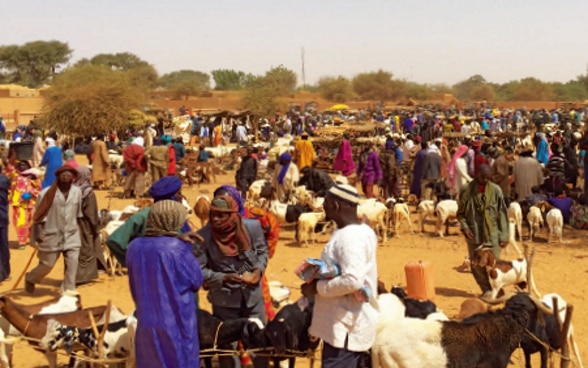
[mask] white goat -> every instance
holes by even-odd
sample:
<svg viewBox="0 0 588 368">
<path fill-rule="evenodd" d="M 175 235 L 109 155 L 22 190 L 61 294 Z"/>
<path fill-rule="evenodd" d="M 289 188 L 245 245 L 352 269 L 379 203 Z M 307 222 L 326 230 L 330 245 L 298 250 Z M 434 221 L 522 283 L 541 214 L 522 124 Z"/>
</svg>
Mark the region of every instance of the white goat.
<svg viewBox="0 0 588 368">
<path fill-rule="evenodd" d="M 378 202 L 374 200 L 371 200 L 360 203 L 357 208 L 357 215 L 359 220 L 373 228 L 377 232 L 379 228 L 382 233 L 382 238 L 385 243 L 387 240 L 387 222 L 388 208 L 382 203 Z"/>
<path fill-rule="evenodd" d="M 453 200 L 441 200 L 437 205 L 435 211 L 437 215 L 437 232 L 441 238 L 443 235 L 442 227 L 444 223 L 446 227 L 445 233 L 448 235 L 449 220 L 455 220 L 458 207 L 457 201 Z"/>
<path fill-rule="evenodd" d="M 435 213 L 435 205 L 434 201 L 430 200 L 423 200 L 418 204 L 417 209 L 417 214 L 419 215 L 420 229 L 420 233 L 424 232 L 424 220 L 430 217 L 433 217 Z"/>
<path fill-rule="evenodd" d="M 395 203 L 393 210 L 394 220 L 395 234 L 398 235 L 398 231 L 400 224 L 401 219 L 405 219 L 408 224 L 409 228 L 411 234 L 413 234 L 412 224 L 410 218 L 410 211 L 408 205 L 405 203 Z"/>
<path fill-rule="evenodd" d="M 300 215 L 298 222 L 298 241 L 300 245 L 304 245 L 308 246 L 309 241 L 314 243 L 314 231 L 316 226 L 319 221 L 323 221 L 325 218 L 325 212 L 308 212 Z"/>
<path fill-rule="evenodd" d="M 534 206 L 531 206 L 527 215 L 527 220 L 529 223 L 529 227 L 530 235 L 529 237 L 530 241 L 533 241 L 533 236 L 534 232 L 537 232 L 543 225 L 544 224 L 542 215 L 541 211 L 538 207 Z"/>
<path fill-rule="evenodd" d="M 553 237 L 557 237 L 560 243 L 563 243 L 562 235 L 563 225 L 563 216 L 561 210 L 557 209 L 558 208 L 553 208 L 547 213 L 546 217 L 546 221 L 549 227 L 549 231 L 548 242 L 553 242 Z"/>
<path fill-rule="evenodd" d="M 557 299 L 558 309 L 558 313 L 561 321 L 564 322 L 567 309 L 567 302 L 559 295 L 555 293 L 549 293 L 542 296 L 541 302 L 551 309 L 554 309 L 553 297 Z M 583 365 L 579 351 L 574 335 L 573 326 L 571 322 L 570 323 L 568 333 L 566 337 L 570 346 L 571 346 L 580 368 L 583 368 Z"/>
<path fill-rule="evenodd" d="M 522 211 L 520 204 L 518 202 L 512 201 L 514 202 L 511 202 L 507 211 L 507 214 L 508 218 L 514 220 L 519 237 L 519 241 L 523 242 L 522 241 L 522 222 L 523 218 Z"/>
</svg>

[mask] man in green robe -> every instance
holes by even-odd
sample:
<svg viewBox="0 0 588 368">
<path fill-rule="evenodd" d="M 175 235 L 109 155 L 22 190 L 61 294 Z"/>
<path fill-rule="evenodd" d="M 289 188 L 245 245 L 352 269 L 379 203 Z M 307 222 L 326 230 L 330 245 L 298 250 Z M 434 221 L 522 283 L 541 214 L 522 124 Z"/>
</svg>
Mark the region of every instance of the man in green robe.
<svg viewBox="0 0 588 368">
<path fill-rule="evenodd" d="M 500 187 L 490 181 L 492 174 L 491 167 L 482 164 L 478 170 L 476 177 L 462 189 L 459 199 L 457 217 L 462 232 L 467 240 L 469 258 L 472 259 L 476 248 L 482 247 L 491 249 L 496 259 L 500 259 L 500 249 L 508 244 L 509 236 L 509 226 L 506 207 Z M 486 269 L 472 265 L 472 273 L 477 284 L 482 288 L 482 297 L 488 297 L 491 287 Z"/>
</svg>

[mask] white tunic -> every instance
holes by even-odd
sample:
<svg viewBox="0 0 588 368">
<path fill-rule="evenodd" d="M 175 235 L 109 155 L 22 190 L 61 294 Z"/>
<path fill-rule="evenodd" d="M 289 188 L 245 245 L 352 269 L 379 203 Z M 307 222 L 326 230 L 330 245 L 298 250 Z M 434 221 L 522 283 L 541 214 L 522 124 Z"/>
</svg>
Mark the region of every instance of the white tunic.
<svg viewBox="0 0 588 368">
<path fill-rule="evenodd" d="M 343 348 L 348 335 L 348 350 L 357 352 L 366 351 L 370 348 L 374 341 L 379 312 L 377 301 L 377 268 L 376 257 L 377 239 L 373 230 L 365 224 L 359 225 L 349 225 L 341 229 L 334 231 L 321 256 L 322 260 L 332 262 L 340 267 L 340 275 L 332 279 L 319 281 L 317 285 L 317 293 L 313 314 L 312 324 L 309 330 L 310 334 L 320 338 L 336 348 Z M 369 286 L 372 296 L 369 302 L 360 302 L 351 294 L 365 286 Z"/>
</svg>

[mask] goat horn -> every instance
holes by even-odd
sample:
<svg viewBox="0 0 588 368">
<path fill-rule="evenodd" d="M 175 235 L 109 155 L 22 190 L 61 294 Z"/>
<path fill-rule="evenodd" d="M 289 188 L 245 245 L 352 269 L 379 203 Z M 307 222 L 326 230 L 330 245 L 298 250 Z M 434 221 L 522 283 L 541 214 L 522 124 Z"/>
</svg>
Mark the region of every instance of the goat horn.
<svg viewBox="0 0 588 368">
<path fill-rule="evenodd" d="M 540 300 L 533 296 L 529 294 L 529 297 L 540 311 L 548 315 L 553 314 L 553 310 L 543 304 Z"/>
<path fill-rule="evenodd" d="M 487 304 L 492 305 L 497 305 L 505 302 L 513 296 L 516 294 L 514 293 L 506 293 L 501 297 L 500 297 L 493 299 L 489 299 L 480 297 L 480 301 L 481 300 Z"/>
</svg>

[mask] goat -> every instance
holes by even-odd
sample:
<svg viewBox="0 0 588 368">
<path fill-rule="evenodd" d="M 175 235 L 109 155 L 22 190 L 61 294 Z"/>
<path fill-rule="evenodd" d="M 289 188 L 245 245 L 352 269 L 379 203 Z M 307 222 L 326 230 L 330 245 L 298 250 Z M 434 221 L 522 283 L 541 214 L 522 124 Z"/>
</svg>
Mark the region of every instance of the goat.
<svg viewBox="0 0 588 368">
<path fill-rule="evenodd" d="M 518 202 L 512 201 L 514 202 L 511 202 L 508 208 L 507 213 L 508 218 L 514 220 L 519 237 L 519 241 L 523 242 L 522 241 L 522 225 L 523 215 L 522 211 L 521 206 Z M 514 234 L 513 237 L 514 239 Z"/>
<path fill-rule="evenodd" d="M 383 204 L 372 199 L 372 200 L 361 202 L 357 207 L 357 215 L 359 220 L 367 224 L 375 230 L 379 228 L 381 230 L 383 242 L 387 242 L 387 224 L 388 210 L 387 206 Z"/>
<path fill-rule="evenodd" d="M 562 235 L 563 225 L 563 216 L 561 210 L 557 209 L 558 208 L 553 208 L 547 213 L 546 217 L 546 221 L 549 229 L 548 242 L 552 242 L 553 237 L 557 237 L 560 243 L 563 243 Z"/>
<path fill-rule="evenodd" d="M 445 234 L 449 236 L 449 221 L 455 219 L 458 208 L 458 204 L 455 200 L 447 199 L 439 202 L 436 207 L 435 211 L 437 215 L 437 232 L 441 238 L 443 237 L 442 226 L 444 224 L 446 225 Z"/>
<path fill-rule="evenodd" d="M 515 238 L 516 236 L 516 222 L 513 218 L 509 218 L 509 240 L 508 245 L 504 249 L 506 255 L 510 254 L 509 253 L 509 247 L 507 247 L 513 245 L 512 246 L 515 250 L 519 258 L 523 256 L 518 246 Z"/>
<path fill-rule="evenodd" d="M 424 220 L 430 217 L 433 217 L 435 213 L 435 205 L 434 201 L 430 200 L 424 200 L 419 203 L 418 202 L 417 211 L 418 216 L 419 214 L 420 232 L 424 232 Z"/>
<path fill-rule="evenodd" d="M 199 195 L 196 200 L 196 202 L 194 206 L 193 211 L 196 216 L 200 221 L 201 227 L 204 227 L 207 223 L 210 217 L 210 210 L 211 202 L 209 197 L 205 195 Z"/>
<path fill-rule="evenodd" d="M 527 280 L 527 262 L 524 258 L 520 258 L 510 261 L 496 259 L 492 251 L 486 248 L 480 247 L 475 250 L 472 261 L 472 266 L 485 267 L 488 274 L 490 284 L 492 288 L 491 298 L 495 299 L 502 288 L 509 285 L 517 285 L 522 289 L 526 288 L 528 281 L 534 290 L 532 290 L 537 296 L 540 293 L 536 290 L 534 280 Z"/>
<path fill-rule="evenodd" d="M 280 224 L 285 224 L 296 223 L 302 213 L 311 212 L 313 211 L 310 207 L 301 205 L 290 205 L 281 203 L 275 199 L 270 202 L 270 211 L 276 218 Z"/>
<path fill-rule="evenodd" d="M 301 246 L 303 243 L 308 247 L 309 241 L 314 242 L 313 236 L 317 222 L 325 220 L 325 212 L 308 212 L 300 215 L 298 222 L 298 229 L 297 233 L 298 237 L 298 241 Z"/>
<path fill-rule="evenodd" d="M 395 234 L 398 234 L 398 231 L 401 219 L 405 219 L 408 224 L 409 228 L 411 234 L 413 234 L 412 225 L 410 218 L 410 212 L 409 208 L 407 204 L 399 201 L 399 202 L 394 204 L 393 212 L 394 220 Z"/>
<path fill-rule="evenodd" d="M 96 320 L 101 321 L 104 317 L 107 306 L 101 306 L 78 310 L 66 313 L 58 313 L 39 315 L 41 314 L 34 315 L 30 313 L 20 305 L 14 302 L 5 295 L 0 298 L 0 312 L 3 317 L 25 336 L 31 338 L 39 340 L 45 336 L 47 329 L 47 324 L 50 319 L 54 319 L 63 324 L 81 327 L 90 327 L 89 312 L 93 315 Z M 45 351 L 46 358 L 48 359 L 50 368 L 56 368 L 56 354 L 53 352 Z M 110 311 L 112 320 L 115 321 L 120 319 L 122 314 L 117 308 L 113 306 Z"/>
<path fill-rule="evenodd" d="M 437 307 L 432 301 L 428 300 L 421 301 L 413 298 L 409 298 L 405 291 L 401 288 L 395 285 L 391 290 L 391 294 L 395 295 L 404 303 L 405 307 L 405 312 L 404 316 L 407 317 L 425 319 L 431 314 L 437 312 Z"/>
<path fill-rule="evenodd" d="M 79 294 L 71 291 L 68 291 L 59 297 L 40 303 L 32 305 L 20 306 L 31 314 L 42 314 L 61 313 L 73 311 L 81 309 L 81 299 Z M 12 337 L 16 337 L 21 336 L 21 333 L 4 318 L 0 317 L 0 362 L 3 368 L 8 368 L 12 366 Z"/>
<path fill-rule="evenodd" d="M 537 231 L 542 227 L 544 223 L 541 211 L 539 208 L 540 207 L 532 206 L 529 208 L 529 212 L 527 215 L 527 220 L 529 224 L 529 229 L 530 235 L 529 237 L 530 241 L 533 241 L 533 233 Z"/>
<path fill-rule="evenodd" d="M 271 184 L 268 180 L 256 180 L 249 186 L 247 194 L 247 200 L 255 202 L 261 198 L 271 199 L 271 195 L 272 191 Z M 267 187 L 269 184 L 269 194 Z"/>
<path fill-rule="evenodd" d="M 398 367 L 402 368 L 415 367 L 506 367 L 512 354 L 523 338 L 529 319 L 550 311 L 537 300 L 524 293 L 519 293 L 507 300 L 505 307 L 499 310 L 476 315 L 461 322 L 453 321 L 435 321 L 410 318 L 403 318 L 378 326 L 375 342 L 372 347 L 372 367 L 377 368 Z"/>
<path fill-rule="evenodd" d="M 50 319 L 47 324 L 47 331 L 45 335 L 41 340 L 40 347 L 46 350 L 54 351 L 60 348 L 64 348 L 68 354 L 71 354 L 75 344 L 81 344 L 91 352 L 94 357 L 99 358 L 97 337 L 96 337 L 92 328 L 80 328 L 73 326 L 63 325 L 54 319 Z M 130 356 L 132 362 L 134 359 L 134 333 L 137 328 L 137 320 L 135 316 L 131 315 L 125 319 L 110 323 L 106 326 L 106 330 L 103 341 L 103 348 L 104 356 L 108 358 Z M 97 330 L 102 331 L 105 325 L 98 325 Z"/>
<path fill-rule="evenodd" d="M 200 350 L 212 349 L 235 342 L 241 339 L 246 346 L 254 346 L 263 344 L 263 330 L 264 326 L 261 320 L 257 318 L 239 318 L 226 321 L 222 321 L 208 312 L 201 309 L 197 309 L 198 330 L 199 344 Z M 212 358 L 208 357 L 202 357 L 207 368 L 212 368 Z"/>
<path fill-rule="evenodd" d="M 272 304 L 275 309 L 279 309 L 284 306 L 290 304 L 290 299 L 291 293 L 289 288 L 282 283 L 278 281 L 268 281 L 268 283 L 270 294 L 272 300 Z"/>
<path fill-rule="evenodd" d="M 281 355 L 285 354 L 287 350 L 302 351 L 315 350 L 320 342 L 319 339 L 311 339 L 308 332 L 312 319 L 312 303 L 307 302 L 303 303 L 298 303 L 287 305 L 278 312 L 273 320 L 268 323 L 264 331 L 267 342 L 274 348 L 277 355 Z M 279 361 L 284 358 L 274 358 L 274 367 L 279 367 Z M 293 367 L 295 358 L 289 358 L 289 367 Z"/>
<path fill-rule="evenodd" d="M 460 309 L 458 313 L 455 317 L 455 320 L 460 321 L 480 313 L 485 313 L 490 311 L 490 306 L 482 301 L 478 298 L 467 298 L 460 304 Z"/>
</svg>

